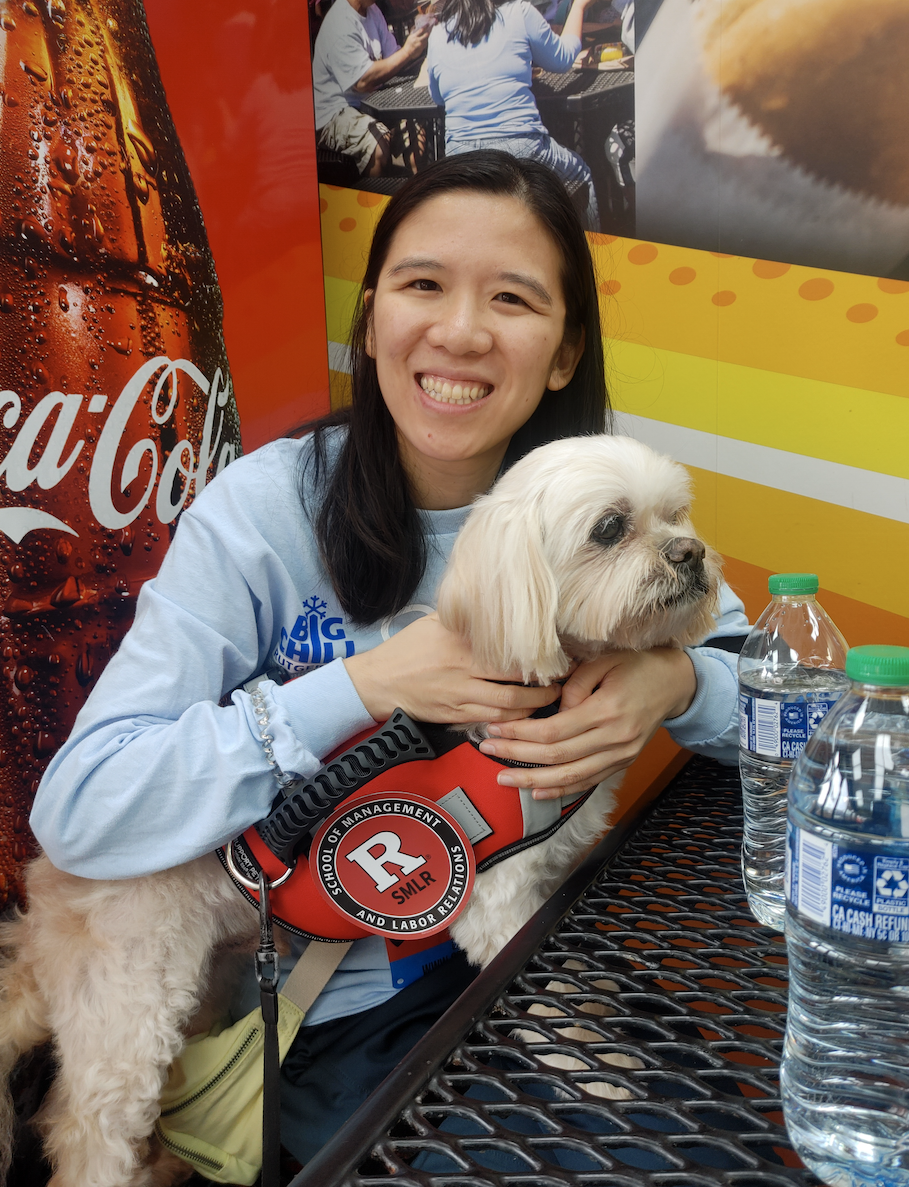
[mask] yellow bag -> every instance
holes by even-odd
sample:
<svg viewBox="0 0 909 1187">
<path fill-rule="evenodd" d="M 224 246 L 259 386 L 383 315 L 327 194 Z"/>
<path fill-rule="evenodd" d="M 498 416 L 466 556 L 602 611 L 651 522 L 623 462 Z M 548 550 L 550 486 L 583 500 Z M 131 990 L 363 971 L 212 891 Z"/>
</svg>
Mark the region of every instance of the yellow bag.
<svg viewBox="0 0 909 1187">
<path fill-rule="evenodd" d="M 171 1152 L 191 1164 L 201 1174 L 214 1182 L 253 1185 L 260 1174 L 262 1162 L 262 1132 L 264 1021 L 258 1008 L 232 1025 L 190 1038 L 172 1068 L 161 1098 L 161 1113 L 154 1129 L 158 1140 Z M 290 975 L 279 997 L 278 1029 L 280 1060 L 284 1060 L 307 1011 L 351 945 L 311 941 Z"/>
</svg>

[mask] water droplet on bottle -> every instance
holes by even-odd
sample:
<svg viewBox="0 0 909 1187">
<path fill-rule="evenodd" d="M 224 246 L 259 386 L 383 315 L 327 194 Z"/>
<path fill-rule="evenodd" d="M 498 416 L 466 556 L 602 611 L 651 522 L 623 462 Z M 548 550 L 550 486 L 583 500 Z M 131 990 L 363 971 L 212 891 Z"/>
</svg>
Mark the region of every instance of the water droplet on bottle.
<svg viewBox="0 0 909 1187">
<path fill-rule="evenodd" d="M 15 301 L 12 295 L 8 293 L 4 293 L 0 298 L 0 309 L 4 312 L 12 312 L 15 307 Z"/>
<path fill-rule="evenodd" d="M 42 758 L 53 753 L 57 747 L 57 742 L 55 737 L 52 733 L 43 730 L 39 730 L 35 740 L 34 749 L 36 757 Z"/>
<path fill-rule="evenodd" d="M 32 369 L 32 374 L 37 382 L 43 385 L 49 385 L 49 375 L 45 368 L 40 364 L 35 364 Z"/>
<path fill-rule="evenodd" d="M 46 242 L 47 238 L 47 233 L 45 229 L 37 220 L 30 218 L 23 218 L 20 223 L 20 233 L 22 238 L 34 240 L 41 242 Z"/>
<path fill-rule="evenodd" d="M 0 25 L 5 31 L 10 32 L 14 31 L 16 27 L 16 24 L 13 18 L 7 14 L 4 14 L 0 19 Z"/>
<path fill-rule="evenodd" d="M 58 24 L 65 24 L 66 12 L 64 0 L 48 0 L 48 11 L 52 21 Z"/>
<path fill-rule="evenodd" d="M 116 341 L 109 343 L 120 354 L 128 357 L 132 352 L 132 344 L 130 339 L 121 339 Z"/>
<path fill-rule="evenodd" d="M 84 687 L 91 683 L 94 677 L 94 667 L 90 648 L 86 647 L 85 651 L 78 657 L 76 664 L 76 676 L 80 685 Z"/>
<path fill-rule="evenodd" d="M 7 107 L 14 108 L 19 105 L 19 100 L 7 92 L 3 98 Z"/>
<path fill-rule="evenodd" d="M 24 268 L 27 276 L 32 279 L 38 278 L 38 265 L 34 258 L 30 257 L 26 257 L 24 264 Z"/>
<path fill-rule="evenodd" d="M 66 537 L 59 539 L 56 545 L 56 555 L 58 562 L 65 563 L 71 555 L 73 550 L 72 544 Z"/>
<path fill-rule="evenodd" d="M 22 665 L 16 671 L 14 679 L 17 686 L 21 689 L 27 688 L 32 682 L 34 678 L 34 671 L 26 665 Z"/>
<path fill-rule="evenodd" d="M 39 82 L 46 82 L 48 77 L 46 71 L 33 63 L 21 62 L 22 69 L 30 76 Z M 24 6 L 27 12 L 28 6 Z"/>
<path fill-rule="evenodd" d="M 60 286 L 58 290 L 58 301 L 60 309 L 64 312 L 68 312 L 70 308 L 68 293 L 65 287 Z"/>
<path fill-rule="evenodd" d="M 23 10 L 27 15 L 34 16 L 38 16 L 39 14 L 37 7 L 29 0 L 23 3 Z"/>
<path fill-rule="evenodd" d="M 72 90 L 69 88 L 63 88 L 60 92 L 60 98 L 63 106 L 69 110 L 73 109 L 73 99 Z"/>
<path fill-rule="evenodd" d="M 137 196 L 142 204 L 147 204 L 149 197 L 149 187 L 148 182 L 144 175 L 138 171 L 133 171 L 132 178 Z"/>
<path fill-rule="evenodd" d="M 9 575 L 14 582 L 21 582 L 25 577 L 25 567 L 20 563 L 14 563 L 9 570 Z"/>
<path fill-rule="evenodd" d="M 80 176 L 79 172 L 77 155 L 72 146 L 61 140 L 54 149 L 51 158 L 65 181 L 72 185 L 77 184 Z"/>
<path fill-rule="evenodd" d="M 157 160 L 155 151 L 151 142 L 144 133 L 132 120 L 127 123 L 127 135 L 134 147 L 142 165 L 150 174 L 155 174 L 157 170 Z"/>
</svg>

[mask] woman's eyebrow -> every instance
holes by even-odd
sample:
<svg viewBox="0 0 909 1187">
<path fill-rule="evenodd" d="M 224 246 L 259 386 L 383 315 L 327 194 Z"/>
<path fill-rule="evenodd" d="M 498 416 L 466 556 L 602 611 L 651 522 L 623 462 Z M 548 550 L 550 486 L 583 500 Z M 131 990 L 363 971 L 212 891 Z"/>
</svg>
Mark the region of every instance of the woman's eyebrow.
<svg viewBox="0 0 909 1187">
<path fill-rule="evenodd" d="M 425 257 L 408 257 L 401 260 L 388 270 L 388 275 L 394 275 L 403 271 L 416 270 L 439 270 L 444 266 L 437 260 Z"/>
<path fill-rule="evenodd" d="M 516 284 L 526 287 L 548 306 L 552 306 L 552 297 L 540 282 L 531 276 L 525 274 L 510 272 L 499 273 L 496 279 L 500 282 Z"/>
</svg>

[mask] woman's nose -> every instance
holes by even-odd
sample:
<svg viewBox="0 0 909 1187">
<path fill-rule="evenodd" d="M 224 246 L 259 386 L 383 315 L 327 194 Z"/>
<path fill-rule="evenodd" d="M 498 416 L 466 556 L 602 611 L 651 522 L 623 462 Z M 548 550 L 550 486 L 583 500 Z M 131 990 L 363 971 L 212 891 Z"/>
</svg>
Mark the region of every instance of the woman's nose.
<svg viewBox="0 0 909 1187">
<path fill-rule="evenodd" d="M 427 335 L 430 345 L 443 348 L 454 354 L 487 353 L 492 347 L 492 335 L 481 310 L 471 300 L 449 302 L 440 310 Z"/>
</svg>

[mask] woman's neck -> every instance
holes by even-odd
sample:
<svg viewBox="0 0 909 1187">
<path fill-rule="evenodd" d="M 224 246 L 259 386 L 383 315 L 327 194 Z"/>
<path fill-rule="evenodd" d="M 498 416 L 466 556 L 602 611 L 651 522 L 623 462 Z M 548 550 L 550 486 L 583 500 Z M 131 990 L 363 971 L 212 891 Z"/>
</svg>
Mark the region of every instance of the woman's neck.
<svg viewBox="0 0 909 1187">
<path fill-rule="evenodd" d="M 466 506 L 479 496 L 487 492 L 497 477 L 507 446 L 507 442 L 500 448 L 480 458 L 446 461 L 408 456 L 408 451 L 403 451 L 402 459 L 411 485 L 414 501 L 417 507 L 424 510 L 444 510 Z"/>
</svg>

